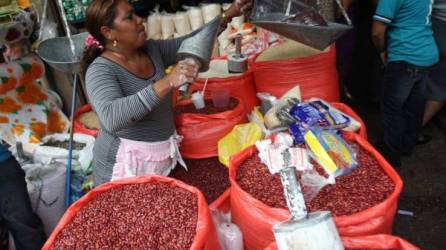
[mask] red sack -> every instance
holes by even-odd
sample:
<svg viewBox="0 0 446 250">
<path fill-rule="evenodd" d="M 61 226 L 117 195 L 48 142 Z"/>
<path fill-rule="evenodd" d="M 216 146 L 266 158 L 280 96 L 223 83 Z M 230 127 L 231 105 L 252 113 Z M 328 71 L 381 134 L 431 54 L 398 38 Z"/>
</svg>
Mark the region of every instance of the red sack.
<svg viewBox="0 0 446 250">
<path fill-rule="evenodd" d="M 214 209 L 225 213 L 230 211 L 230 189 L 229 189 L 223 193 L 220 197 L 209 205 L 209 209 L 211 210 L 215 210 Z"/>
<path fill-rule="evenodd" d="M 403 239 L 396 236 L 382 234 L 380 235 L 361 236 L 355 237 L 342 237 L 343 244 L 347 250 L 361 249 L 390 250 L 419 250 L 421 249 L 415 246 Z"/>
<path fill-rule="evenodd" d="M 346 114 L 353 118 L 361 124 L 361 128 L 357 132 L 362 138 L 367 139 L 367 132 L 365 124 L 361 118 L 348 106 L 342 103 L 338 103 L 334 102 L 336 103 L 330 103 L 333 107 Z"/>
<path fill-rule="evenodd" d="M 247 122 L 246 112 L 242 102 L 239 98 L 235 98 L 239 101 L 235 109 L 224 112 L 209 115 L 203 114 L 197 114 L 185 113 L 175 116 L 175 123 L 178 134 L 184 137 L 181 143 L 180 152 L 185 158 L 196 159 L 213 157 L 218 155 L 217 145 L 219 140 L 231 131 L 235 125 Z M 187 100 L 179 103 L 177 106 L 186 105 L 190 104 L 192 100 Z"/>
<path fill-rule="evenodd" d="M 236 177 L 236 171 L 243 161 L 257 152 L 256 146 L 253 146 L 246 149 L 237 155 L 233 156 L 230 161 L 230 171 L 229 175 L 231 184 L 231 207 L 233 222 L 239 226 L 243 234 L 246 249 L 263 249 L 274 241 L 272 226 L 278 223 L 289 219 L 290 215 L 286 209 L 272 208 L 259 201 L 246 192 L 237 184 Z M 356 134 L 350 133 L 345 134 L 347 140 L 353 140 L 372 154 L 377 160 L 384 171 L 392 180 L 395 184 L 395 190 L 384 202 L 361 212 L 347 216 L 334 217 L 335 222 L 341 236 L 356 236 L 386 233 L 391 233 L 393 222 L 397 207 L 398 198 L 401 192 L 403 184 L 401 179 L 396 172 L 372 146 L 367 141 Z"/>
<path fill-rule="evenodd" d="M 130 184 L 155 183 L 153 182 L 170 184 L 172 186 L 179 187 L 197 195 L 198 201 L 198 214 L 196 234 L 192 244 L 191 249 L 200 250 L 204 248 L 209 250 L 220 249 L 215 230 L 207 203 L 202 193 L 194 187 L 187 185 L 180 181 L 166 177 L 154 175 L 148 175 L 150 176 L 139 177 L 106 183 L 92 190 L 75 203 L 70 206 L 45 244 L 42 249 L 45 250 L 51 250 L 56 241 L 58 235 L 63 230 L 65 226 L 69 224 L 79 211 L 98 195 L 111 189 Z"/>
<path fill-rule="evenodd" d="M 259 101 L 256 96 L 256 91 L 254 83 L 254 79 L 252 71 L 246 71 L 243 75 L 237 76 L 233 76 L 222 78 L 212 77 L 214 78 L 209 78 L 207 86 L 205 92 L 211 92 L 212 90 L 225 89 L 230 90 L 231 95 L 237 97 L 242 100 L 245 106 L 247 112 L 251 112 L 255 106 L 259 106 Z M 202 90 L 207 79 L 199 78 L 195 83 L 191 85 L 190 89 L 193 93 L 193 91 Z"/>
<path fill-rule="evenodd" d="M 303 58 L 283 60 L 268 61 L 260 62 L 257 61 L 253 63 L 253 69 L 256 88 L 258 92 L 267 92 L 279 98 L 289 90 L 299 84 L 302 96 L 302 100 L 306 100 L 315 97 L 323 99 L 329 102 L 338 102 L 340 98 L 339 89 L 338 77 L 336 65 L 336 50 L 333 45 L 328 52 L 323 52 L 316 55 Z"/>
<path fill-rule="evenodd" d="M 388 235 L 372 235 L 368 236 L 348 237 L 342 237 L 343 244 L 346 250 L 366 249 L 381 250 L 419 250 L 421 249 L 404 240 L 396 236 Z M 277 250 L 277 246 L 276 243 L 271 243 L 268 247 L 263 250 Z"/>
<path fill-rule="evenodd" d="M 77 109 L 75 113 L 74 120 L 74 131 L 75 133 L 79 133 L 89 135 L 96 137 L 98 135 L 99 131 L 98 129 L 90 129 L 83 125 L 78 119 L 83 113 L 86 113 L 92 111 L 92 108 L 90 104 L 87 104 Z"/>
</svg>

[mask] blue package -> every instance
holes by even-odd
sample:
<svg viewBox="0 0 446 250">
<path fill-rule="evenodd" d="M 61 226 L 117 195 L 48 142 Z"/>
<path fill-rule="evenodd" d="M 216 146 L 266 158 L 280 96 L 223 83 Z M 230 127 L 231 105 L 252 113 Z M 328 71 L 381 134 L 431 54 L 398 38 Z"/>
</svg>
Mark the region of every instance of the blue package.
<svg viewBox="0 0 446 250">
<path fill-rule="evenodd" d="M 314 101 L 306 103 L 301 103 L 293 106 L 290 111 L 290 115 L 299 121 L 312 127 L 331 128 L 341 128 L 346 127 L 350 123 L 350 119 L 340 113 L 334 112 L 330 112 L 330 107 L 322 101 L 316 100 L 318 101 Z"/>
<path fill-rule="evenodd" d="M 296 145 L 300 145 L 305 143 L 304 136 L 308 129 L 306 129 L 303 125 L 298 122 L 297 122 L 290 124 L 288 127 L 290 132 L 294 139 L 294 144 Z"/>
</svg>

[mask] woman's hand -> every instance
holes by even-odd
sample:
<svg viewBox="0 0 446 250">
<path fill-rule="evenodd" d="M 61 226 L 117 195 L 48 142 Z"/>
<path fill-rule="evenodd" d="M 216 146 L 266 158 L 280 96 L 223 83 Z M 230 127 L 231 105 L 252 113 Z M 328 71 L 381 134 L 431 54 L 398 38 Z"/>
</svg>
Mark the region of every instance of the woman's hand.
<svg viewBox="0 0 446 250">
<path fill-rule="evenodd" d="M 239 16 L 246 13 L 246 12 L 252 8 L 252 0 L 234 0 L 234 1 L 231 6 L 225 13 L 228 18 Z"/>
<path fill-rule="evenodd" d="M 194 60 L 182 60 L 177 63 L 172 70 L 170 74 L 166 76 L 167 79 L 169 83 L 172 88 L 176 88 L 186 83 L 193 83 L 195 80 L 198 74 L 199 66 Z"/>
</svg>

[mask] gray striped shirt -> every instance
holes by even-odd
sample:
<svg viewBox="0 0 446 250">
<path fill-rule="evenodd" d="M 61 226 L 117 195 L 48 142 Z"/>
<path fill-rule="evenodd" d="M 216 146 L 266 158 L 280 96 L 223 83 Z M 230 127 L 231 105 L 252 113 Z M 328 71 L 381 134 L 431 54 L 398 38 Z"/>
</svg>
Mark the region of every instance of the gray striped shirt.
<svg viewBox="0 0 446 250">
<path fill-rule="evenodd" d="M 184 37 L 178 39 L 159 41 L 148 40 L 143 49 L 150 57 L 155 67 L 153 76 L 148 79 L 139 78 L 118 64 L 103 57 L 97 57 L 89 67 L 86 74 L 86 90 L 93 108 L 98 115 L 101 125 L 101 129 L 94 146 L 93 171 L 95 186 L 110 180 L 121 138 L 138 141 L 151 142 L 167 140 L 174 132 L 175 128 L 173 119 L 172 96 L 171 92 L 160 100 L 153 89 L 153 84 L 164 76 L 165 68 L 175 63 L 176 53 Z"/>
</svg>

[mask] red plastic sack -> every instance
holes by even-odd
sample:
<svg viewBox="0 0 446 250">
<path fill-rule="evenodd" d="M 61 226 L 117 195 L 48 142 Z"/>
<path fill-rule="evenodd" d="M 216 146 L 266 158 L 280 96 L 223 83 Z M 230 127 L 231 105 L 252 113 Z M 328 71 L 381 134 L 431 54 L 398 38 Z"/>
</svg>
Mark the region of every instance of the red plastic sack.
<svg viewBox="0 0 446 250">
<path fill-rule="evenodd" d="M 348 106 L 342 103 L 330 103 L 333 107 L 339 110 L 353 118 L 361 124 L 361 128 L 357 132 L 362 138 L 367 139 L 367 132 L 365 124 L 361 118 Z"/>
<path fill-rule="evenodd" d="M 347 237 L 342 237 L 342 239 L 344 246 L 347 250 L 371 249 L 376 250 L 419 250 L 421 249 L 404 240 L 398 237 L 390 235 L 369 235 L 371 236 Z M 263 250 L 277 250 L 277 247 L 276 243 L 271 243 L 268 247 Z"/>
<path fill-rule="evenodd" d="M 209 205 L 209 209 L 212 210 L 217 210 L 221 212 L 225 212 L 225 213 L 230 211 L 230 189 L 229 189 L 223 193 L 220 197 Z"/>
<path fill-rule="evenodd" d="M 253 62 L 253 69 L 256 88 L 258 92 L 267 92 L 279 98 L 289 90 L 299 84 L 303 100 L 306 100 L 313 97 L 321 98 L 330 102 L 338 102 L 340 98 L 339 89 L 338 77 L 336 65 L 336 50 L 333 45 L 328 52 L 323 52 L 316 55 L 303 58 L 293 59 L 258 62 Z"/>
<path fill-rule="evenodd" d="M 197 195 L 198 203 L 197 233 L 192 244 L 191 249 L 200 250 L 204 248 L 209 250 L 220 249 L 214 226 L 208 206 L 203 194 L 199 190 L 180 181 L 167 177 L 152 175 L 139 177 L 106 183 L 92 190 L 74 204 L 70 206 L 45 244 L 42 249 L 45 250 L 49 250 L 53 247 L 58 235 L 70 222 L 79 211 L 98 195 L 111 189 L 124 185 L 132 184 L 153 183 L 155 182 L 168 184 L 172 186 L 179 187 Z"/>
<path fill-rule="evenodd" d="M 79 116 L 85 113 L 92 111 L 92 108 L 90 104 L 87 104 L 77 109 L 75 113 L 74 122 L 74 131 L 75 133 L 79 133 L 89 135 L 96 137 L 98 135 L 99 131 L 98 129 L 90 129 L 85 126 L 78 120 Z"/>
<path fill-rule="evenodd" d="M 252 71 L 246 71 L 243 75 L 237 76 L 233 76 L 222 78 L 213 77 L 215 78 L 209 78 L 206 90 L 210 92 L 213 90 L 225 89 L 230 90 L 231 94 L 236 97 L 243 101 L 247 112 L 251 112 L 255 106 L 259 105 L 259 101 L 256 96 L 256 91 L 254 83 L 254 77 Z M 206 81 L 206 79 L 199 78 L 194 84 L 192 84 L 190 89 L 192 92 L 198 90 L 202 90 Z"/>
<path fill-rule="evenodd" d="M 239 98 L 236 98 L 239 102 L 235 109 L 224 112 L 209 115 L 203 114 L 199 114 L 183 113 L 175 116 L 175 123 L 178 134 L 183 136 L 180 149 L 181 154 L 186 158 L 195 159 L 214 157 L 218 155 L 217 145 L 219 140 L 231 131 L 235 125 L 247 122 L 246 112 L 242 102 Z M 177 106 L 186 105 L 190 104 L 192 100 L 187 100 L 179 103 Z"/>
<path fill-rule="evenodd" d="M 231 184 L 231 207 L 233 222 L 239 226 L 243 234 L 246 249 L 263 249 L 274 241 L 272 226 L 280 222 L 287 220 L 290 216 L 289 212 L 284 209 L 272 208 L 259 201 L 243 190 L 236 182 L 236 173 L 237 169 L 243 162 L 246 159 L 257 152 L 256 146 L 253 146 L 230 158 L 230 171 L 229 175 Z M 349 216 L 344 216 L 334 217 L 335 222 L 341 236 L 354 236 L 369 235 L 385 233 L 391 233 L 393 222 L 397 207 L 398 198 L 401 192 L 403 184 L 401 179 L 396 172 L 385 160 L 367 141 L 356 134 L 349 133 L 345 135 L 347 140 L 353 140 L 372 154 L 377 160 L 383 169 L 395 183 L 395 191 L 384 202 L 366 210 Z"/>
</svg>

